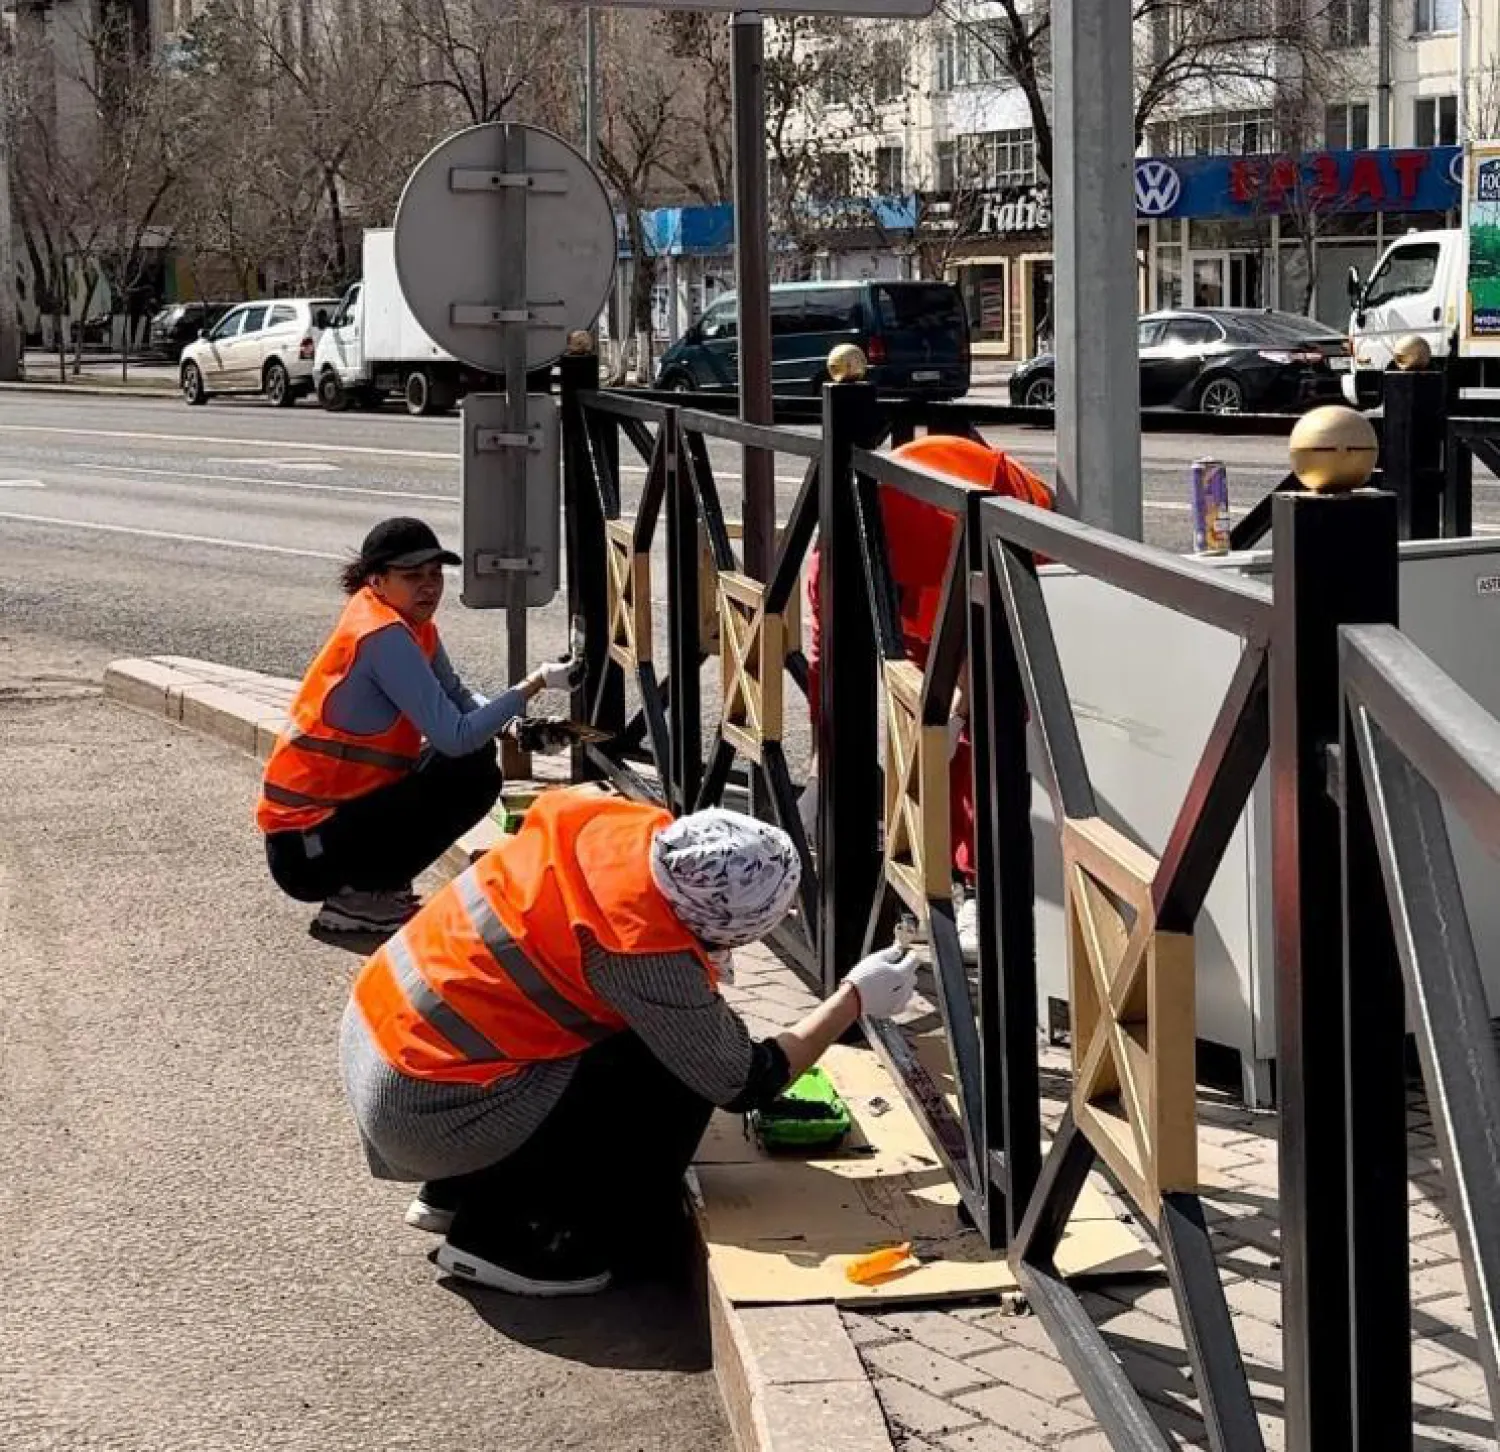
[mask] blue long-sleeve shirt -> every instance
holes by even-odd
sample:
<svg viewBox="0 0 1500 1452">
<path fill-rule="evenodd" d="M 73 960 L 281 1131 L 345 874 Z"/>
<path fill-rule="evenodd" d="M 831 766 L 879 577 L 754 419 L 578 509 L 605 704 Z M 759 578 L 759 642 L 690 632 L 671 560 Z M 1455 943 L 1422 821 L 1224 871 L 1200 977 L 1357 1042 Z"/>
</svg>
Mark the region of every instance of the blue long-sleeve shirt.
<svg viewBox="0 0 1500 1452">
<path fill-rule="evenodd" d="M 389 729 L 401 715 L 413 723 L 437 752 L 449 757 L 470 754 L 495 737 L 512 718 L 525 715 L 525 701 L 520 691 L 512 688 L 490 701 L 476 695 L 462 683 L 440 643 L 430 665 L 410 631 L 396 622 L 364 636 L 350 672 L 329 695 L 324 710 L 330 725 L 356 735 L 373 735 Z"/>
</svg>

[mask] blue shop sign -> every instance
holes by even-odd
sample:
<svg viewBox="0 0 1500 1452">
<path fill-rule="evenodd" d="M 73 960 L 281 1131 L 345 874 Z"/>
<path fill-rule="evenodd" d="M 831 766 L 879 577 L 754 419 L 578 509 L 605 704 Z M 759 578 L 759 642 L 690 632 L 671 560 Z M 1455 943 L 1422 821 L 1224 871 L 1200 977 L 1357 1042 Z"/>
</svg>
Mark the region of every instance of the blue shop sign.
<svg viewBox="0 0 1500 1452">
<path fill-rule="evenodd" d="M 1302 155 L 1268 155 L 1142 158 L 1135 161 L 1135 192 L 1138 218 L 1254 218 L 1285 212 L 1297 214 L 1386 211 L 1444 211 L 1460 207 L 1464 153 L 1459 146 L 1309 152 Z"/>
</svg>

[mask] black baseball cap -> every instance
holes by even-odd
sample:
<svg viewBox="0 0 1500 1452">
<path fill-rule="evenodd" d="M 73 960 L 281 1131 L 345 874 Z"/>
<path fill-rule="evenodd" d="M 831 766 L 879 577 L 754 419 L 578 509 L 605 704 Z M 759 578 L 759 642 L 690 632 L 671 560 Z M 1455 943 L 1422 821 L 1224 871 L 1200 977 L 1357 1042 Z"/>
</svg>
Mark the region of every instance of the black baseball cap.
<svg viewBox="0 0 1500 1452">
<path fill-rule="evenodd" d="M 393 517 L 380 522 L 367 535 L 360 549 L 360 561 L 366 574 L 375 574 L 391 568 L 414 568 L 435 560 L 444 564 L 457 566 L 462 562 L 458 555 L 442 547 L 435 533 L 426 522 L 410 517 Z"/>
</svg>

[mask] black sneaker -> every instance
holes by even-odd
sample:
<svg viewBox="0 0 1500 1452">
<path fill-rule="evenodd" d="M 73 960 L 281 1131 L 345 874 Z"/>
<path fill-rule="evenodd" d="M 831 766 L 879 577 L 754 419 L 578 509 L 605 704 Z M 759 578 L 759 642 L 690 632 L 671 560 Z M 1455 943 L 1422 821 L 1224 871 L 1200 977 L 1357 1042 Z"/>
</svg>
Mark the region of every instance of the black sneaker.
<svg viewBox="0 0 1500 1452">
<path fill-rule="evenodd" d="M 456 1241 L 451 1235 L 437 1251 L 436 1260 L 441 1268 L 459 1279 L 518 1295 L 537 1297 L 555 1297 L 596 1294 L 610 1286 L 612 1275 L 601 1254 L 576 1232 L 531 1222 L 482 1235 L 465 1235 Z"/>
</svg>

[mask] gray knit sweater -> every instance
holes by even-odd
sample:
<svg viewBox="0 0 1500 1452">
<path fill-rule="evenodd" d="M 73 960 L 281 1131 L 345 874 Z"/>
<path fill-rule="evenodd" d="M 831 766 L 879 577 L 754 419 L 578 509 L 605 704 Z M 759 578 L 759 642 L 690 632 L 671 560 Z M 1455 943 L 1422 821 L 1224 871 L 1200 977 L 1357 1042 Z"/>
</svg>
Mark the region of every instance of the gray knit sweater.
<svg viewBox="0 0 1500 1452">
<path fill-rule="evenodd" d="M 490 1087 L 425 1082 L 405 1077 L 385 1062 L 371 1040 L 354 1003 L 344 1012 L 340 1068 L 373 1175 L 394 1180 L 428 1180 L 468 1173 L 505 1159 L 533 1132 L 556 1103 L 573 1074 L 576 1059 L 564 1059 L 534 1064 Z M 701 967 L 691 955 L 623 956 L 610 954 L 584 934 L 584 968 L 592 988 L 620 1014 L 656 1057 L 687 1086 L 715 1104 L 727 1105 L 744 1095 L 754 1070 L 757 1053 L 742 1018 L 707 984 Z"/>
</svg>

